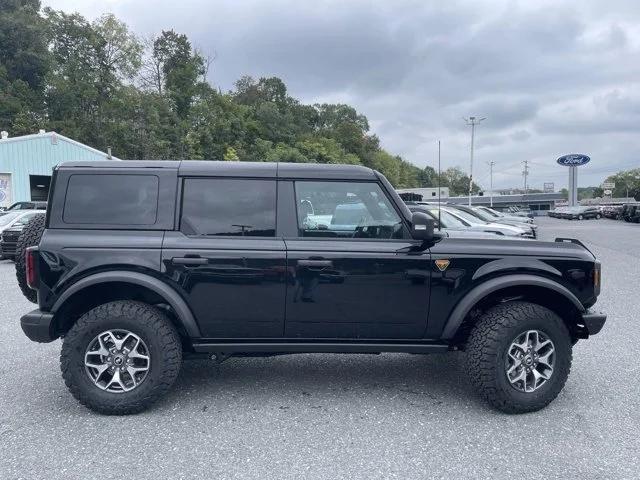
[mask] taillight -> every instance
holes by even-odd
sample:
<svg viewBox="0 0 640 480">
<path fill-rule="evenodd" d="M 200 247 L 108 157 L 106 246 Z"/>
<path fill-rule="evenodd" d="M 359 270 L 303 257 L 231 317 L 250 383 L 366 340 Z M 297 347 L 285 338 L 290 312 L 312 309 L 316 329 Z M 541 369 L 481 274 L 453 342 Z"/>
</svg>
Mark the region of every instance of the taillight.
<svg viewBox="0 0 640 480">
<path fill-rule="evenodd" d="M 37 289 L 38 285 L 38 281 L 37 264 L 36 266 L 38 251 L 38 247 L 33 246 L 26 249 L 25 254 L 25 265 L 26 281 L 28 286 L 32 289 Z"/>
</svg>

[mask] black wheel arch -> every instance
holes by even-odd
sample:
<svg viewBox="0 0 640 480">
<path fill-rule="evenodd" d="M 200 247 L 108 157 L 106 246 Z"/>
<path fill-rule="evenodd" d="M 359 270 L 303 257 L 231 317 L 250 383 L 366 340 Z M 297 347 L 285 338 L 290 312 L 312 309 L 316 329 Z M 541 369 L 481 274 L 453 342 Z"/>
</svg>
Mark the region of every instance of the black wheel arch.
<svg viewBox="0 0 640 480">
<path fill-rule="evenodd" d="M 531 301 L 542 296 L 548 296 L 546 301 L 538 301 L 541 305 L 546 306 L 557 313 L 571 326 L 571 315 L 584 312 L 585 308 L 578 298 L 567 288 L 559 283 L 545 277 L 533 274 L 513 274 L 491 278 L 476 286 L 461 299 L 451 313 L 445 325 L 441 336 L 443 340 L 451 341 L 460 336 L 460 332 L 470 320 L 470 314 L 481 306 L 491 306 L 500 301 L 511 298 L 525 298 Z"/>
<path fill-rule="evenodd" d="M 151 275 L 143 273 L 123 270 L 94 273 L 77 281 L 63 291 L 52 306 L 51 311 L 54 315 L 53 325 L 58 335 L 64 334 L 71 326 L 73 322 L 68 319 L 70 313 L 74 319 L 80 314 L 100 304 L 120 299 L 137 299 L 144 298 L 168 305 L 173 313 L 179 330 L 184 335 L 190 338 L 201 338 L 200 329 L 192 312 L 186 301 L 182 297 L 171 285 Z M 123 296 L 118 292 L 126 292 Z"/>
</svg>

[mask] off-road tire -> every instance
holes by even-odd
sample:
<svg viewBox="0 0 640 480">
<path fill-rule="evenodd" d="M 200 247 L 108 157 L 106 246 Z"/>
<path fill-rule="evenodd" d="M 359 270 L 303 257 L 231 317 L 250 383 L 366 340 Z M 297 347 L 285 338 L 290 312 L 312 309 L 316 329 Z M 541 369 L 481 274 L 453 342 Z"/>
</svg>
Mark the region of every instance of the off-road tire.
<svg viewBox="0 0 640 480">
<path fill-rule="evenodd" d="M 138 413 L 146 409 L 166 394 L 170 389 L 178 376 L 182 361 L 182 347 L 180 338 L 174 326 L 164 313 L 152 306 L 141 302 L 131 301 L 116 301 L 101 305 L 82 315 L 69 331 L 64 338 L 60 359 L 62 375 L 66 385 L 72 394 L 80 403 L 97 412 L 109 415 L 124 415 Z M 150 358 L 150 368 L 145 379 L 131 391 L 116 393 L 109 392 L 96 387 L 85 371 L 84 356 L 89 343 L 99 334 L 109 329 L 125 329 L 139 336 L 148 347 Z"/>
<path fill-rule="evenodd" d="M 25 250 L 29 247 L 38 245 L 45 228 L 45 221 L 46 217 L 44 213 L 43 214 L 35 215 L 25 226 L 19 237 L 16 247 L 16 253 L 14 258 L 17 281 L 20 289 L 25 297 L 33 303 L 37 303 L 37 292 L 28 286 L 26 280 Z"/>
<path fill-rule="evenodd" d="M 482 315 L 472 329 L 466 345 L 466 368 L 472 383 L 478 390 L 480 394 L 492 407 L 507 413 L 524 413 L 536 411 L 545 407 L 556 398 L 564 386 L 570 371 L 572 359 L 572 339 L 566 326 L 560 317 L 545 307 L 532 303 L 517 301 L 512 301 L 495 306 Z M 547 337 L 551 339 L 555 347 L 555 358 L 553 372 L 550 378 L 535 391 L 526 393 L 518 390 L 509 383 L 505 369 L 507 353 L 512 341 L 521 333 L 534 329 L 544 332 Z"/>
</svg>

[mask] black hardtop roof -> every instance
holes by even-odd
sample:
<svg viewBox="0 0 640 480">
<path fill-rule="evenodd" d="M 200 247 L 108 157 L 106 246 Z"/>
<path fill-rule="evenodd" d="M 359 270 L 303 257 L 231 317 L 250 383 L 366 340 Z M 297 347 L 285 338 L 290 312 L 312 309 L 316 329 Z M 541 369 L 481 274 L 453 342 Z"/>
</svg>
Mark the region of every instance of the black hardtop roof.
<svg viewBox="0 0 640 480">
<path fill-rule="evenodd" d="M 112 169 L 124 170 L 132 168 L 167 169 L 178 170 L 178 174 L 182 176 L 214 176 L 274 178 L 339 179 L 372 180 L 376 179 L 375 172 L 371 169 L 363 166 L 355 165 L 304 163 L 247 162 L 228 161 L 185 160 L 181 161 L 167 160 L 157 160 L 143 161 L 135 160 L 113 161 L 64 162 L 56 168 L 63 169 Z"/>
</svg>

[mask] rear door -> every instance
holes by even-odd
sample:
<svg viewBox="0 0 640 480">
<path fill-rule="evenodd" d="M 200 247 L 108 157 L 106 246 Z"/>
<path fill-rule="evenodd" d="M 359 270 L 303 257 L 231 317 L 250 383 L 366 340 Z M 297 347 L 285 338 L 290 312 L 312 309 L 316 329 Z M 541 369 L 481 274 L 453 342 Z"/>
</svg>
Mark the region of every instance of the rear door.
<svg viewBox="0 0 640 480">
<path fill-rule="evenodd" d="M 407 227 L 391 201 L 377 182 L 297 180 L 287 201 L 295 204 L 295 235 L 286 237 L 288 264 L 292 277 L 287 293 L 285 336 L 292 338 L 397 339 L 411 339 L 422 338 L 426 328 L 429 305 L 430 273 L 429 251 L 415 252 L 417 242 L 409 237 Z"/>
<path fill-rule="evenodd" d="M 277 338 L 282 336 L 284 327 L 284 311 L 286 263 L 285 241 L 276 237 L 276 207 L 277 183 L 275 178 L 258 179 L 240 178 L 194 178 L 182 179 L 180 230 L 166 233 L 162 254 L 163 271 L 179 288 L 193 310 L 204 338 Z"/>
</svg>

